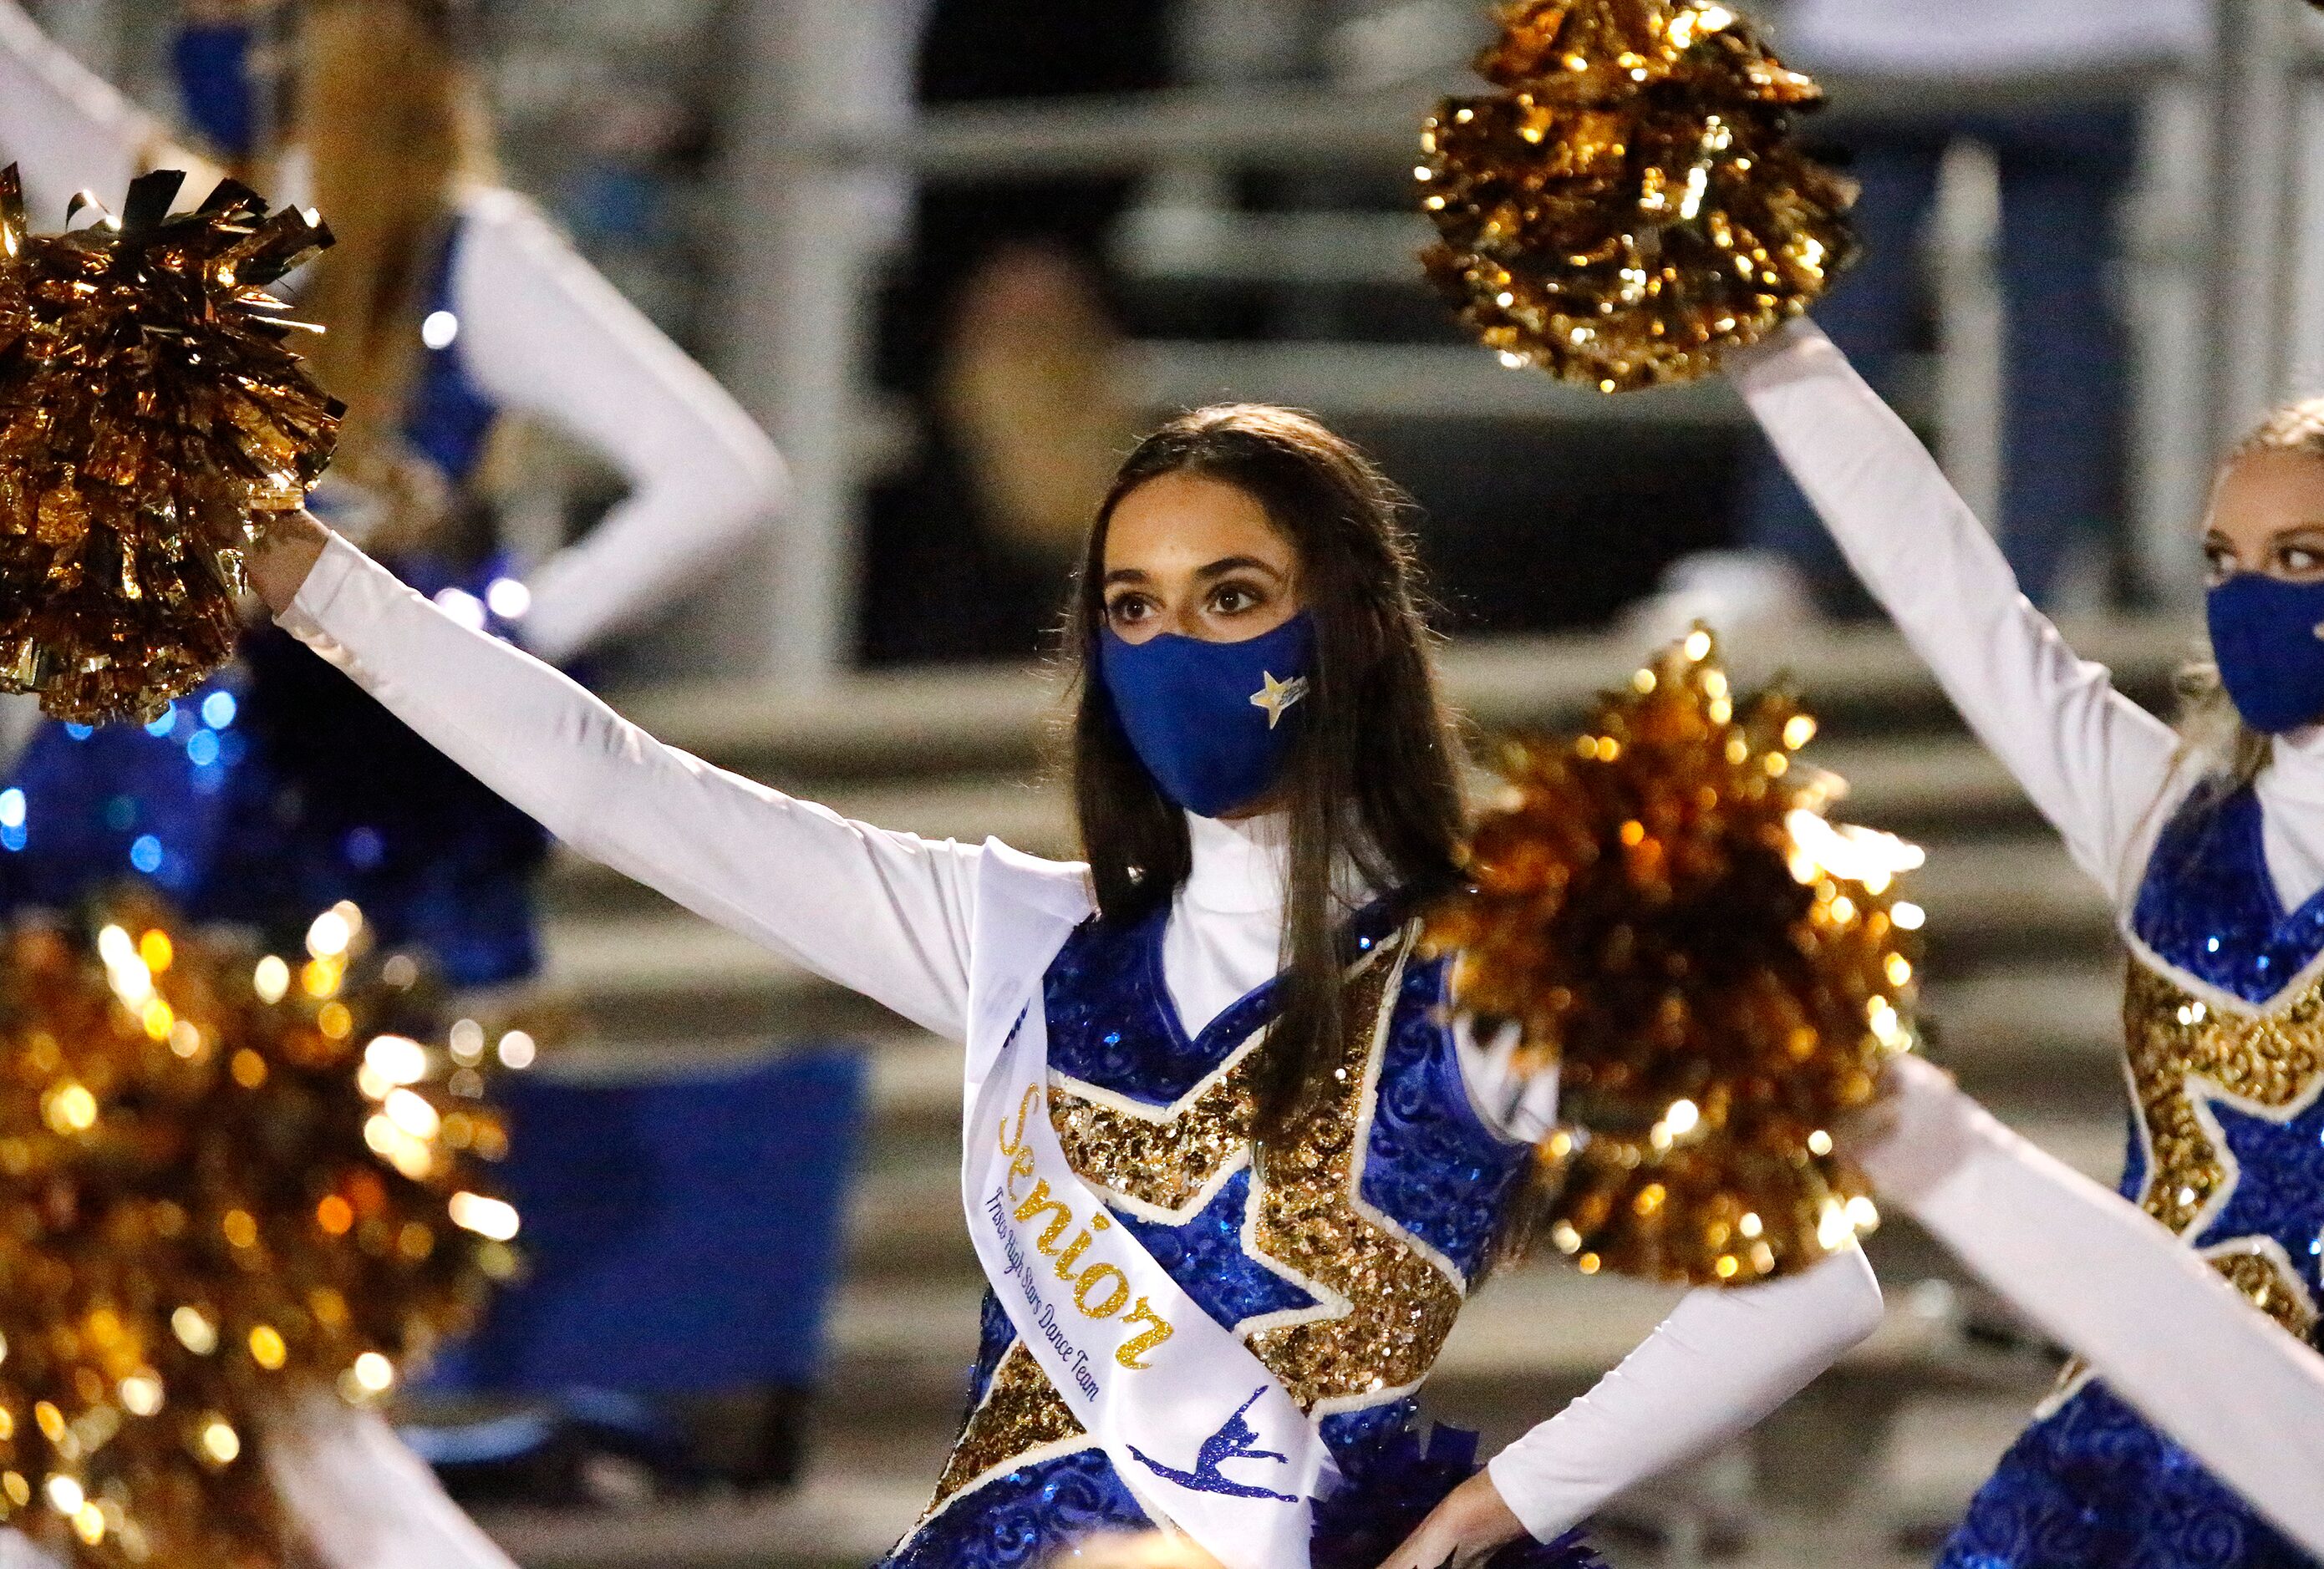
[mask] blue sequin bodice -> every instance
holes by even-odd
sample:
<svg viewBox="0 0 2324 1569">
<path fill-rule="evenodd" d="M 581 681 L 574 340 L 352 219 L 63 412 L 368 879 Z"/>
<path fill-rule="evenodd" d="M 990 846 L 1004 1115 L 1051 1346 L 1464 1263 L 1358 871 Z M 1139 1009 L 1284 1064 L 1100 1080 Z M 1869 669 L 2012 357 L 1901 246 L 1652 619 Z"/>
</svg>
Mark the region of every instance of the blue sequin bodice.
<svg viewBox="0 0 2324 1569">
<path fill-rule="evenodd" d="M 2255 1005 L 2264 1004 L 2293 981 L 2324 950 L 2324 892 L 2293 911 L 2285 912 L 2264 859 L 2263 808 L 2255 792 L 2247 786 L 2220 795 L 2201 791 L 2172 818 L 2152 851 L 2132 915 L 2133 931 L 2155 955 L 2185 973 Z"/>
<path fill-rule="evenodd" d="M 1160 956 L 1167 910 L 1122 929 L 1090 922 L 1069 940 L 1045 977 L 1053 1119 L 1069 1160 L 1157 1262 L 1217 1321 L 1236 1330 L 1294 1396 L 1314 1411 L 1351 1489 L 1317 1507 L 1314 1562 L 1333 1569 L 1376 1565 L 1450 1489 L 1475 1471 L 1471 1445 L 1446 1429 L 1423 1439 L 1413 1399 L 1473 1281 L 1486 1271 L 1531 1151 L 1487 1127 L 1473 1109 L 1446 1016 L 1444 966 L 1413 954 L 1410 933 L 1385 904 L 1352 923 L 1348 1041 L 1333 1093 L 1286 1147 L 1254 1164 L 1255 1058 L 1273 1006 L 1272 986 L 1248 996 L 1198 1032 L 1185 1030 L 1167 993 Z M 1088 1530 L 1140 1526 L 1146 1519 L 989 1297 L 964 1427 L 928 1516 L 890 1558 L 890 1569 L 1030 1564 Z M 1571 1541 L 1517 1549 L 1506 1562 L 1539 1569 L 1582 1569 L 1594 1559 Z"/>
<path fill-rule="evenodd" d="M 144 728 L 42 725 L 0 794 L 0 914 L 27 907 L 69 908 L 118 883 L 147 883 L 194 919 L 244 923 L 294 952 L 312 916 L 345 898 L 358 904 L 382 942 L 422 950 L 453 986 L 489 986 L 530 977 L 540 964 L 531 889 L 548 845 L 542 830 L 420 739 L 337 670 L 271 626 L 247 635 L 235 667 Z M 460 575 L 432 561 L 409 559 L 391 564 L 423 593 L 458 588 L 478 604 L 499 564 Z"/>
<path fill-rule="evenodd" d="M 2248 789 L 2198 794 L 2168 822 L 2150 857 L 2130 922 L 2147 954 L 2132 958 L 2125 1008 L 2128 1064 L 2137 1100 L 2122 1190 L 2167 1227 L 2206 1253 L 2236 1286 L 2289 1330 L 2308 1336 L 2316 1329 L 2324 1204 L 2324 984 L 2302 977 L 2324 946 L 2324 896 L 2286 913 L 2265 866 L 2259 799 Z M 2098 1383 L 2085 1383 L 2024 1434 L 1982 1490 L 1939 1562 L 1943 1569 L 2317 1569 L 2229 1490 Z"/>
<path fill-rule="evenodd" d="M 2019 1437 L 1937 1559 L 1936 1569 L 2316 1569 L 2316 1565 L 2238 1497 L 2102 1385 L 2091 1383 Z"/>
<path fill-rule="evenodd" d="M 1444 1025 L 1444 966 L 1415 959 L 1402 966 L 1402 987 L 1384 1043 L 1369 1112 L 1370 1137 L 1359 1189 L 1364 1201 L 1449 1261 L 1463 1281 L 1480 1273 L 1499 1228 L 1504 1201 L 1529 1152 L 1485 1128 L 1471 1106 L 1451 1032 Z M 1052 1072 L 1064 1083 L 1084 1085 L 1158 1109 L 1182 1105 L 1238 1053 L 1253 1045 L 1274 1007 L 1272 984 L 1241 998 L 1190 1039 L 1168 996 L 1161 961 L 1167 906 L 1123 933 L 1093 923 L 1082 929 L 1053 964 L 1043 986 Z M 1351 926 L 1350 940 L 1360 954 L 1399 935 L 1396 915 L 1385 903 L 1365 911 Z M 1203 1272 L 1190 1269 L 1180 1282 L 1194 1290 Z"/>
<path fill-rule="evenodd" d="M 2324 948 L 2324 894 L 2286 913 L 2265 862 L 2261 802 L 2250 787 L 2224 794 L 2200 792 L 2167 823 L 2150 858 L 2132 916 L 2134 932 L 2160 965 L 2134 961 L 2126 1001 L 2126 1051 L 2137 1100 L 2122 1190 L 2171 1229 L 2209 1254 L 2263 1308 L 2303 1335 L 2314 1330 L 2324 1297 L 2324 1003 L 2313 963 Z"/>
</svg>

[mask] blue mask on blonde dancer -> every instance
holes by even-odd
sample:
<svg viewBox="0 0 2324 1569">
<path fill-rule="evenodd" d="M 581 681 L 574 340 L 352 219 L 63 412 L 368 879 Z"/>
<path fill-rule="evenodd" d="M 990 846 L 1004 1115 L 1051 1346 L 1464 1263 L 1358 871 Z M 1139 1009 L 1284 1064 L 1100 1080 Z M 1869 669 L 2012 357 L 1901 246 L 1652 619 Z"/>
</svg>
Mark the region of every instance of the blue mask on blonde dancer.
<svg viewBox="0 0 2324 1569">
<path fill-rule="evenodd" d="M 2255 730 L 2280 735 L 2324 718 L 2324 583 L 2293 583 L 2261 573 L 2240 573 L 2211 590 L 2207 601 L 2210 638 L 2221 680 L 2240 715 Z"/>
<path fill-rule="evenodd" d="M 1198 816 L 1214 818 L 1251 804 L 1277 783 L 1296 739 L 1300 705 L 1309 692 L 1314 645 L 1313 620 L 1303 613 L 1271 632 L 1240 642 L 1217 644 L 1168 633 L 1132 645 L 1108 629 L 1102 634 L 1101 676 L 1131 745 L 1167 800 Z"/>
</svg>

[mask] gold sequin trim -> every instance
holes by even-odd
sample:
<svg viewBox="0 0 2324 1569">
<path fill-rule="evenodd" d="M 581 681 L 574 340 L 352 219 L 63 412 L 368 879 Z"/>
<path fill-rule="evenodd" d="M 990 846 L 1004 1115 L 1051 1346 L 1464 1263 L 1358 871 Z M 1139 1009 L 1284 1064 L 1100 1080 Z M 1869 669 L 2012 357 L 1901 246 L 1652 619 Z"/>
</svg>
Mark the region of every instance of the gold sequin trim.
<svg viewBox="0 0 2324 1569">
<path fill-rule="evenodd" d="M 1218 1079 L 1167 1120 L 1153 1120 L 1088 1099 L 1053 1078 L 1049 1097 L 1052 1120 L 1070 1166 L 1093 1186 L 1176 1215 L 1191 1207 L 1222 1170 L 1247 1156 L 1258 1109 L 1251 1054 L 1246 1054 Z"/>
<path fill-rule="evenodd" d="M 1418 1384 L 1435 1361 L 1462 1305 L 1462 1289 L 1399 1234 L 1373 1219 L 1358 1201 L 1359 1148 L 1393 1016 L 1410 935 L 1380 947 L 1370 967 L 1355 978 L 1348 1001 L 1349 1030 L 1331 1101 L 1309 1120 L 1307 1133 L 1288 1150 L 1269 1150 L 1258 1174 L 1255 1239 L 1259 1252 L 1351 1303 L 1350 1310 L 1336 1317 L 1262 1330 L 1252 1337 L 1252 1347 L 1305 1408 Z"/>
<path fill-rule="evenodd" d="M 2228 1179 L 2227 1163 L 2204 1127 L 2195 1106 L 2206 1085 L 2260 1108 L 2285 1108 L 2301 1100 L 2324 1069 L 2324 978 L 2288 1005 L 2262 1016 L 2222 1011 L 2135 958 L 2129 967 L 2124 1013 L 2129 1069 L 2151 1152 L 2143 1207 L 2173 1233 L 2185 1237 Z M 2233 1284 L 2289 1330 L 2305 1338 L 2317 1318 L 2302 1284 L 2264 1253 L 2240 1252 L 2218 1255 L 2214 1262 Z"/>
<path fill-rule="evenodd" d="M 937 1483 L 928 1513 L 933 1514 L 968 1484 L 1032 1450 L 1084 1433 L 1083 1427 L 1020 1340 L 1011 1345 L 996 1369 L 985 1399 L 973 1411 Z"/>
<path fill-rule="evenodd" d="M 1418 1384 L 1438 1355 L 1462 1304 L 1462 1288 L 1397 1230 L 1368 1215 L 1358 1198 L 1359 1154 L 1412 940 L 1410 930 L 1377 946 L 1350 975 L 1346 1037 L 1329 1096 L 1310 1116 L 1293 1147 L 1272 1152 L 1254 1177 L 1256 1251 L 1301 1279 L 1328 1307 L 1311 1320 L 1262 1329 L 1249 1338 L 1255 1353 L 1305 1408 L 1345 1403 Z M 1049 1091 L 1052 1120 L 1074 1170 L 1098 1189 L 1175 1213 L 1185 1211 L 1224 1169 L 1249 1158 L 1257 1105 L 1250 1056 L 1247 1055 L 1173 1115 L 1157 1121 L 1093 1100 L 1056 1075 Z M 1005 1354 L 985 1400 L 970 1418 L 936 1490 L 933 1510 L 1023 1455 L 1084 1431 L 1020 1341 Z"/>
</svg>

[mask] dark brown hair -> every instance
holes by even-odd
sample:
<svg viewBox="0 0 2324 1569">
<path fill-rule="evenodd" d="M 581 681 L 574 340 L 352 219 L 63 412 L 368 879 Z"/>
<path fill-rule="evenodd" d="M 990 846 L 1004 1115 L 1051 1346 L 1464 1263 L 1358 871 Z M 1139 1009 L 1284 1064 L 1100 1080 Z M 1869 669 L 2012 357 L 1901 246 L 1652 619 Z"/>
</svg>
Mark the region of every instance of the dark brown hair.
<svg viewBox="0 0 2324 1569">
<path fill-rule="evenodd" d="M 1072 734 L 1072 776 L 1080 830 L 1103 920 L 1134 922 L 1170 898 L 1192 870 L 1187 825 L 1137 757 L 1096 669 L 1106 617 L 1102 584 L 1109 524 L 1126 496 L 1163 475 L 1191 474 L 1230 484 L 1256 500 L 1296 550 L 1297 591 L 1316 630 L 1310 693 L 1280 793 L 1291 823 L 1286 934 L 1277 1011 L 1260 1060 L 1261 1138 L 1281 1138 L 1305 1112 L 1336 1059 L 1342 1030 L 1341 909 L 1334 872 L 1347 866 L 1372 888 L 1406 900 L 1427 897 L 1452 884 L 1464 818 L 1456 741 L 1438 691 L 1405 495 L 1356 447 L 1302 412 L 1241 404 L 1184 414 L 1144 439 L 1123 463 L 1096 517 L 1069 611 L 1065 652 L 1078 663 L 1078 702 Z"/>
</svg>

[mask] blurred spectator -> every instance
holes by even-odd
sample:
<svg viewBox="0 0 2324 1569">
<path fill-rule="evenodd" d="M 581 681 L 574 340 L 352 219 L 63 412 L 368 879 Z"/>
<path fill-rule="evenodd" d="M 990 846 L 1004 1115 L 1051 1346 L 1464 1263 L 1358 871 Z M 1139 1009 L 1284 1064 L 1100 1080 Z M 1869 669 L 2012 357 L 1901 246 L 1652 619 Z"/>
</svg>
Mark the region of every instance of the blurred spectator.
<svg viewBox="0 0 2324 1569">
<path fill-rule="evenodd" d="M 1127 179 L 1079 179 L 960 183 L 933 187 L 919 198 L 915 241 L 884 322 L 883 381 L 909 399 L 924 427 L 911 471 L 873 494 L 868 528 L 862 654 L 869 664 L 1028 656 L 1039 648 L 1059 610 L 1086 518 L 1135 430 L 1116 396 L 1120 337 L 1102 252 L 1130 192 Z M 927 106 L 1131 92 L 1164 85 L 1167 0 L 935 0 L 919 53 L 919 99 Z"/>
<path fill-rule="evenodd" d="M 575 115 L 567 154 L 570 162 L 558 192 L 557 209 L 574 238 L 603 263 L 604 252 L 649 252 L 671 244 L 684 218 L 671 171 L 698 161 L 704 130 L 690 107 L 664 87 L 633 81 L 610 82 L 585 116 Z"/>
<path fill-rule="evenodd" d="M 996 545 L 1035 563 L 1071 563 L 1084 536 L 1095 500 L 1103 494 L 1134 430 L 1120 392 L 1119 335 L 1087 259 L 1052 244 L 1019 239 L 995 249 L 963 287 L 943 355 L 935 410 L 954 439 L 973 504 Z"/>
<path fill-rule="evenodd" d="M 2116 210 L 2138 161 L 2138 113 L 2125 86 L 2134 70 L 2196 53 L 2205 43 L 2208 7 L 2201 0 L 1796 0 L 1779 13 L 1778 45 L 1795 64 L 1851 80 L 1846 143 L 1864 193 L 1856 216 L 1866 254 L 1816 312 L 1819 322 L 1875 382 L 1893 390 L 1903 360 L 1922 341 L 1921 244 L 1946 149 L 1964 137 L 1989 147 L 1998 167 L 2002 207 L 1998 262 L 2006 337 L 2001 501 L 1994 526 L 2028 593 L 2046 602 L 2064 585 L 2070 564 L 2106 551 L 2119 511 L 2127 368 L 2109 277 L 2116 252 Z M 1683 561 L 1674 569 L 1657 622 L 1702 614 L 1729 624 L 1794 614 L 1811 593 L 1829 610 L 1859 609 L 1856 590 L 1812 510 L 1763 444 L 1755 440 L 1746 486 L 1741 555 Z M 1880 116 L 1883 81 L 1902 87 L 1972 82 L 2058 87 L 2055 103 L 1975 115 L 1928 112 Z"/>
</svg>

